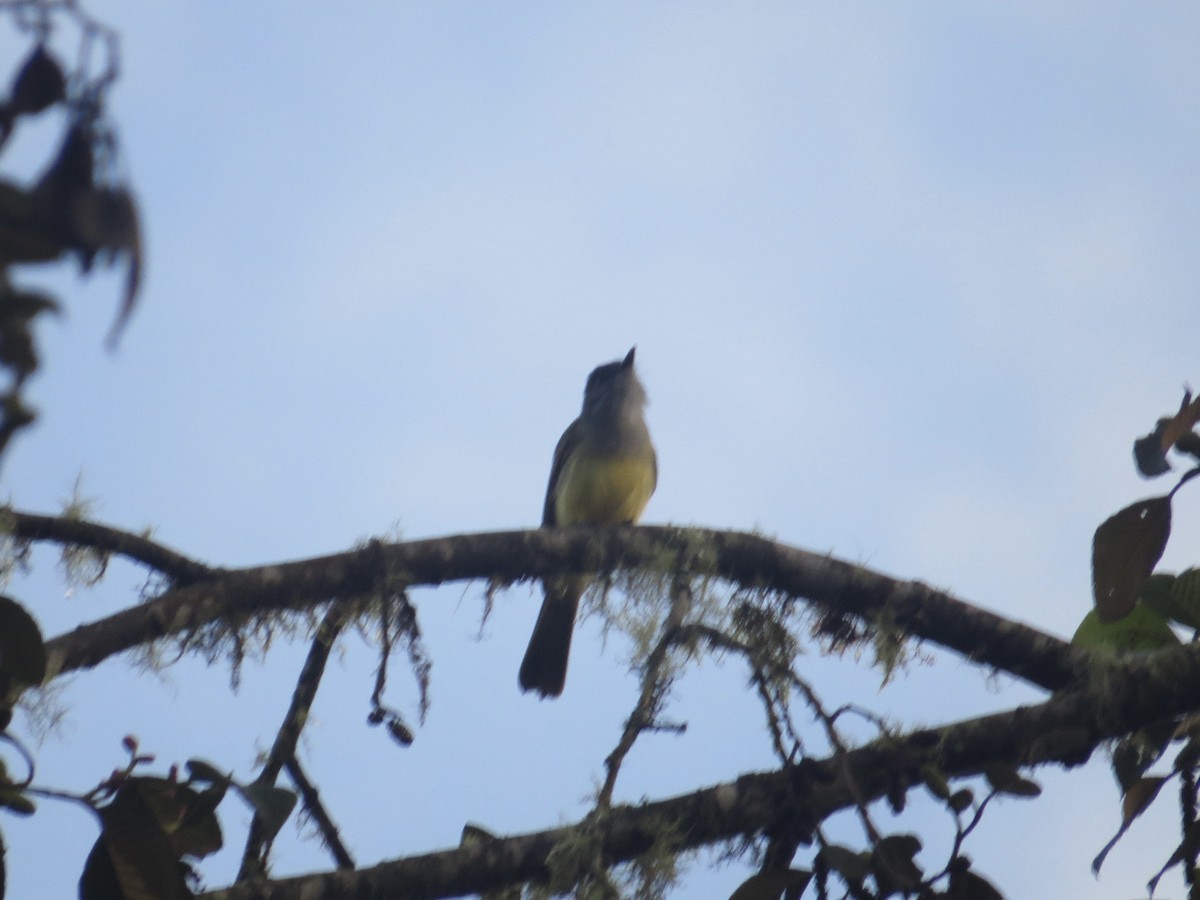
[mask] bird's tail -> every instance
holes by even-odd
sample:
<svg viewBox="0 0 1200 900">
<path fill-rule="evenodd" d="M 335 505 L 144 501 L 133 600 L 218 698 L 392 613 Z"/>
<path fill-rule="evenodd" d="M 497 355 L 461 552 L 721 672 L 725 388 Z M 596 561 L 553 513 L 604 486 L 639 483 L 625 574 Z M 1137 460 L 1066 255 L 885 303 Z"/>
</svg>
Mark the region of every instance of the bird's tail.
<svg viewBox="0 0 1200 900">
<path fill-rule="evenodd" d="M 522 691 L 535 691 L 542 697 L 559 696 L 563 691 L 574 624 L 580 599 L 588 583 L 588 579 L 579 577 L 545 581 L 545 596 L 519 672 L 519 681 Z"/>
</svg>

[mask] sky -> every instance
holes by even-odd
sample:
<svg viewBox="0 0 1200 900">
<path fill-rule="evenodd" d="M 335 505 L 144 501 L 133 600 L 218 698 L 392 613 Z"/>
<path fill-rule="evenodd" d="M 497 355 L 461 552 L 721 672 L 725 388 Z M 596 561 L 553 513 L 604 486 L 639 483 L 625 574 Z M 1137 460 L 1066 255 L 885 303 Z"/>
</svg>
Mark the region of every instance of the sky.
<svg viewBox="0 0 1200 900">
<path fill-rule="evenodd" d="M 1066 638 L 1090 606 L 1090 544 L 1095 525 L 1129 502 L 1167 490 L 1134 474 L 1130 443 L 1178 404 L 1184 382 L 1198 383 L 1200 9 L 1188 3 L 741 3 L 273 4 L 93 2 L 86 8 L 122 33 L 122 73 L 109 101 L 146 230 L 147 274 L 139 308 L 116 354 L 102 344 L 118 305 L 119 272 L 82 280 L 72 267 L 22 271 L 22 281 L 59 291 L 69 312 L 37 329 L 44 367 L 27 390 L 41 417 L 6 453 L 0 488 L 16 508 L 53 513 L 79 484 L 102 522 L 141 531 L 216 566 L 254 565 L 344 550 L 371 536 L 418 537 L 537 526 L 554 442 L 576 413 L 587 372 L 636 348 L 661 475 L 644 521 L 751 530 L 933 586 Z M 565 696 L 542 704 L 517 692 L 516 671 L 541 595 L 527 584 L 506 591 L 481 629 L 482 585 L 414 591 L 434 665 L 430 716 L 406 750 L 365 726 L 375 655 L 354 635 L 339 645 L 302 746 L 303 759 L 360 864 L 453 846 L 468 820 L 502 835 L 543 828 L 581 816 L 637 691 L 620 639 L 603 640 L 595 618 L 579 625 Z M 229 665 L 188 658 L 156 675 L 120 659 L 64 681 L 61 728 L 38 745 L 38 783 L 85 791 L 123 761 L 120 736 L 133 732 L 162 764 L 203 756 L 247 779 L 272 739 L 307 647 L 277 642 L 231 692 Z M 1179 839 L 1168 798 L 1140 820 L 1094 880 L 1089 862 L 1119 825 L 1119 792 L 1102 759 L 1080 771 L 1039 770 L 1043 798 L 994 804 L 966 851 L 1008 896 L 1137 897 Z M 669 714 L 690 725 L 685 736 L 649 735 L 634 750 L 616 794 L 621 802 L 669 796 L 774 764 L 744 667 L 708 660 L 681 680 Z M 1040 694 L 940 653 L 883 687 L 866 660 L 826 660 L 811 652 L 800 666 L 831 705 L 851 700 L 908 725 L 936 724 L 1039 700 Z M 11 897 L 70 897 L 96 828 L 84 812 L 48 802 L 28 821 L 2 817 Z M 37 554 L 34 573 L 7 586 L 51 636 L 134 603 L 146 573 L 116 562 L 95 590 L 64 585 L 52 553 Z M 0 161 L 3 177 L 30 180 L 56 145 L 61 120 L 21 130 Z M 726 897 L 749 871 L 700 856 L 672 897 Z M 1195 564 L 1200 500 L 1181 491 L 1163 570 Z M 276 844 L 277 875 L 329 868 L 317 842 L 289 822 Z M 230 848 L 200 866 L 212 888 L 232 878 L 248 813 L 230 803 L 221 810 Z M 890 827 L 921 832 L 934 862 L 953 836 L 951 823 L 920 802 Z M 417 696 L 397 659 L 387 701 L 413 717 Z M 0 20 L 0 62 L 14 68 L 24 46 Z M 1156 896 L 1183 896 L 1174 872 Z M 64 28 L 55 45 L 73 57 L 74 35 Z"/>
</svg>

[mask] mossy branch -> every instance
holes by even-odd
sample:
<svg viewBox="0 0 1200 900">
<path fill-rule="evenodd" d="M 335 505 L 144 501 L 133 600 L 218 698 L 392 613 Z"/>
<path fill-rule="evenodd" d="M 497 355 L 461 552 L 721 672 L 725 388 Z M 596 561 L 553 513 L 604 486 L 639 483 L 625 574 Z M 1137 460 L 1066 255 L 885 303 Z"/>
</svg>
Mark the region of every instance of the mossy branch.
<svg viewBox="0 0 1200 900">
<path fill-rule="evenodd" d="M 426 586 L 471 579 L 512 581 L 578 572 L 662 567 L 720 578 L 739 585 L 803 599 L 828 612 L 873 621 L 882 616 L 912 637 L 947 647 L 978 664 L 1006 672 L 1052 692 L 1070 685 L 1087 667 L 1063 640 L 977 608 L 919 582 L 894 579 L 863 567 L 743 532 L 657 526 L 633 527 L 582 527 L 468 534 L 394 543 L 372 542 L 362 548 L 316 558 L 241 569 L 207 569 L 146 540 L 116 542 L 112 549 L 198 579 L 171 588 L 151 600 L 51 639 L 47 646 L 55 673 L 91 667 L 113 655 L 170 636 L 191 632 L 221 619 L 290 610 L 308 610 L 333 598 L 367 595 L 402 572 L 407 586 Z M 117 530 L 89 523 L 42 528 L 42 539 L 88 541 Z M 31 535 L 33 518 L 17 513 L 23 534 Z"/>
<path fill-rule="evenodd" d="M 633 859 L 650 849 L 664 822 L 674 823 L 680 851 L 712 845 L 732 839 L 787 830 L 803 833 L 835 812 L 877 799 L 899 786 L 910 788 L 923 783 L 922 767 L 934 765 L 950 779 L 979 775 L 995 759 L 1019 760 L 1022 767 L 1059 763 L 1070 767 L 1084 763 L 1102 741 L 1195 708 L 1200 691 L 1200 647 L 1183 647 L 1131 659 L 1116 667 L 1119 676 L 1060 694 L 1044 703 L 902 735 L 888 735 L 860 747 L 818 760 L 805 760 L 777 771 L 746 774 L 733 781 L 655 802 L 614 806 L 607 812 L 600 853 L 609 866 Z M 202 900 L 335 900 L 350 896 L 387 896 L 454 897 L 548 877 L 546 862 L 556 845 L 571 839 L 586 820 L 573 825 L 389 861 L 357 871 L 326 872 L 272 881 L 248 882 L 202 895 Z"/>
</svg>

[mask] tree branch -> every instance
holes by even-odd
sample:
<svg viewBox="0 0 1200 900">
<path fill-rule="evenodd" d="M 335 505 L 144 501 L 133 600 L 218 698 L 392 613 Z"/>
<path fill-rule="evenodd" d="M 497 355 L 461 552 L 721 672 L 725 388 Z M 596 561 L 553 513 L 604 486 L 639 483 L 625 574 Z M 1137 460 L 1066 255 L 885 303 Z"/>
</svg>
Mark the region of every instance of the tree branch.
<svg viewBox="0 0 1200 900">
<path fill-rule="evenodd" d="M 660 637 L 650 652 L 642 668 L 641 679 L 642 684 L 639 698 L 626 721 L 617 745 L 605 760 L 606 778 L 598 794 L 597 808 L 610 807 L 621 765 L 641 734 L 656 725 L 674 676 L 667 671 L 668 653 L 673 644 L 672 638 L 682 626 L 693 600 L 690 585 L 683 579 L 677 579 L 672 583 L 670 607 L 661 629 Z"/>
<path fill-rule="evenodd" d="M 321 802 L 317 787 L 310 781 L 297 759 L 293 756 L 286 764 L 287 771 L 300 795 L 304 810 L 316 825 L 321 840 L 333 857 L 339 869 L 354 869 L 354 862 L 352 856 L 341 840 L 340 831 Z"/>
<path fill-rule="evenodd" d="M 681 851 L 737 838 L 786 830 L 810 833 L 817 823 L 838 810 L 883 797 L 889 789 L 908 789 L 923 782 L 921 768 L 932 764 L 952 779 L 977 775 L 995 760 L 1020 760 L 1023 767 L 1057 762 L 1069 766 L 1081 765 L 1102 741 L 1195 709 L 1200 692 L 1200 646 L 1188 646 L 1132 657 L 1120 664 L 1097 665 L 1101 673 L 1084 688 L 1061 694 L 1044 703 L 900 736 L 889 735 L 852 750 L 820 760 L 807 760 L 779 771 L 745 775 L 734 781 L 657 802 L 612 807 L 602 824 L 602 858 L 609 865 L 632 860 L 652 847 L 665 824 L 675 823 Z M 455 897 L 547 877 L 546 859 L 557 844 L 572 837 L 579 824 L 385 862 L 359 871 L 320 873 L 268 882 L 248 882 L 203 895 L 204 900 L 339 900 L 345 897 Z"/>
<path fill-rule="evenodd" d="M 48 516 L 9 510 L 8 523 L 12 536 L 20 540 L 49 542 L 87 547 L 101 552 L 118 554 L 156 570 L 169 577 L 175 585 L 188 584 L 214 575 L 217 571 L 145 536 L 98 523 L 70 516 Z"/>
<path fill-rule="evenodd" d="M 1065 641 L 969 605 L 917 581 L 901 581 L 831 557 L 815 554 L 749 533 L 659 526 L 581 527 L 469 534 L 391 544 L 373 542 L 360 549 L 322 557 L 237 570 L 218 570 L 202 581 L 168 590 L 157 598 L 59 636 L 46 643 L 52 673 L 92 667 L 108 657 L 164 637 L 189 632 L 224 618 L 239 618 L 274 611 L 307 609 L 335 598 L 360 595 L 401 580 L 408 586 L 435 585 L 456 580 L 496 578 L 512 581 L 582 570 L 602 572 L 625 568 L 645 568 L 713 575 L 746 586 L 804 598 L 828 611 L 857 616 L 869 622 L 881 619 L 913 636 L 942 645 L 979 664 L 1003 670 L 1052 692 L 1066 687 L 1083 671 L 1079 657 Z"/>
<path fill-rule="evenodd" d="M 345 606 L 331 606 L 326 612 L 313 638 L 309 652 L 303 665 L 289 707 L 261 771 L 255 780 L 256 784 L 274 785 L 281 770 L 294 760 L 299 737 L 307 720 L 335 640 L 346 623 L 349 612 Z M 267 842 L 261 817 L 256 814 L 251 823 L 237 880 L 241 880 L 263 873 L 265 869 L 264 848 Z"/>
</svg>

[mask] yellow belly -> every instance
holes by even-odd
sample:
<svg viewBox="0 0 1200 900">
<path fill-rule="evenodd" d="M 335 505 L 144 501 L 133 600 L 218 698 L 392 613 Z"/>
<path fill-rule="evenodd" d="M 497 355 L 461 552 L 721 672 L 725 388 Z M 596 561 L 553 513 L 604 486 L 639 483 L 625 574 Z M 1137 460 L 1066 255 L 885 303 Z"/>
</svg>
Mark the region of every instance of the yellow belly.
<svg viewBox="0 0 1200 900">
<path fill-rule="evenodd" d="M 575 453 L 560 474 L 555 501 L 556 522 L 561 526 L 580 524 L 619 524 L 636 522 L 654 491 L 655 474 L 653 462 L 649 459 L 625 457 L 606 459 Z"/>
</svg>

